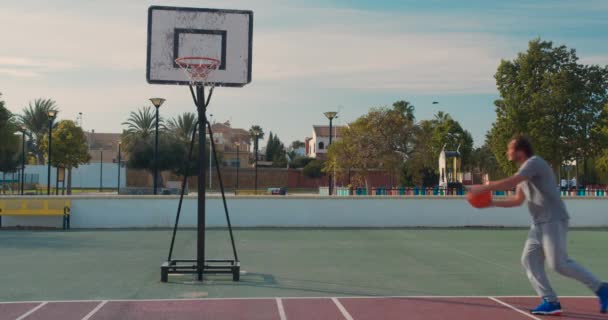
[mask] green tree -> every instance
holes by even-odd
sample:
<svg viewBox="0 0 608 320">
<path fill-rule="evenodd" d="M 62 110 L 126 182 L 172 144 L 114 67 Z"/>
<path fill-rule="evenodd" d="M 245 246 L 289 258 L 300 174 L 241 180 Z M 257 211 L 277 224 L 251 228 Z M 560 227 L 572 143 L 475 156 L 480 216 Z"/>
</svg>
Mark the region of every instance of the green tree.
<svg viewBox="0 0 608 320">
<path fill-rule="evenodd" d="M 20 121 L 27 129 L 34 138 L 34 148 L 38 164 L 44 164 L 45 155 L 44 154 L 40 147 L 41 142 L 46 135 L 48 135 L 49 127 L 49 123 L 48 112 L 51 111 L 59 112 L 56 102 L 50 99 L 41 99 L 35 99 L 33 103 L 31 101 L 28 106 L 23 108 L 22 113 L 23 113 L 20 117 Z"/>
<path fill-rule="evenodd" d="M 315 160 L 310 161 L 303 169 L 303 174 L 308 177 L 311 178 L 318 178 L 322 176 L 323 174 L 322 169 L 323 171 L 323 163 L 320 161 L 315 159 Z"/>
<path fill-rule="evenodd" d="M 370 169 L 381 169 L 396 173 L 400 171 L 404 162 L 411 154 L 413 150 L 416 127 L 412 117 L 408 116 L 407 109 L 403 109 L 403 103 L 396 102 L 391 109 L 386 107 L 373 108 L 365 115 L 357 119 L 345 129 L 339 141 L 332 143 L 328 150 L 328 160 L 323 168 L 327 172 L 335 172 L 337 176 L 342 176 L 352 169 L 357 169 L 356 174 L 358 179 L 363 180 L 367 187 L 368 183 L 365 179 Z"/>
<path fill-rule="evenodd" d="M 264 132 L 262 128 L 258 125 L 252 125 L 252 126 L 249 130 L 250 137 L 253 147 L 253 151 L 255 154 L 255 150 L 259 150 L 259 140 L 263 140 L 264 136 Z M 257 140 L 256 137 L 256 132 L 257 134 Z"/>
<path fill-rule="evenodd" d="M 171 119 L 167 121 L 167 130 L 173 134 L 181 141 L 187 143 L 191 141 L 192 132 L 195 130 L 195 126 L 197 122 L 197 117 L 194 113 L 188 112 L 183 113 L 183 114 Z"/>
<path fill-rule="evenodd" d="M 136 111 L 131 112 L 127 120 L 121 124 L 127 126 L 126 132 L 128 136 L 146 138 L 154 136 L 155 132 L 156 119 L 155 112 L 151 106 L 145 106 L 140 108 Z M 164 125 L 164 121 L 162 117 L 159 117 L 159 131 Z"/>
<path fill-rule="evenodd" d="M 270 132 L 266 148 L 266 161 L 272 161 L 274 167 L 285 167 L 287 164 L 287 159 L 285 147 L 278 137 L 271 132 Z"/>
<path fill-rule="evenodd" d="M 5 102 L 1 98 L 1 93 L 0 96 L 0 172 L 13 172 L 20 166 L 19 157 L 19 138 L 14 134 L 17 130 L 17 126 L 13 115 L 5 107 Z"/>
<path fill-rule="evenodd" d="M 438 159 L 439 154 L 445 145 L 447 150 L 457 150 L 460 152 L 462 161 L 463 169 L 470 169 L 470 159 L 473 148 L 473 138 L 469 131 L 463 129 L 459 122 L 455 120 L 447 113 L 440 111 L 435 115 L 434 121 L 432 119 L 433 133 L 432 143 L 433 153 Z"/>
<path fill-rule="evenodd" d="M 608 100 L 608 68 L 578 64 L 578 58 L 574 49 L 569 49 L 565 46 L 554 47 L 552 43 L 536 39 L 529 42 L 528 49 L 511 61 L 503 60 L 498 67 L 495 78 L 501 98 L 495 101 L 497 119 L 490 132 L 488 142 L 502 170 L 506 173 L 513 173 L 514 167 L 506 160 L 505 149 L 508 142 L 515 134 L 524 134 L 530 138 L 537 152 L 550 163 L 557 172 L 563 161 L 580 157 L 589 157 L 599 154 L 602 149 L 602 141 L 590 139 L 592 130 L 598 120 L 602 107 Z"/>
<path fill-rule="evenodd" d="M 296 150 L 305 147 L 305 143 L 299 140 L 296 140 L 291 143 L 290 148 L 292 150 Z"/>
<path fill-rule="evenodd" d="M 399 112 L 406 117 L 409 121 L 414 122 L 415 120 L 414 111 L 415 113 L 415 108 L 410 102 L 402 100 L 401 100 L 394 103 L 393 104 L 393 109 Z"/>
<path fill-rule="evenodd" d="M 82 128 L 76 125 L 74 121 L 68 120 L 63 120 L 58 123 L 54 129 L 52 135 L 52 158 L 51 163 L 53 166 L 67 169 L 68 174 L 67 181 L 67 194 L 72 194 L 72 169 L 89 162 L 90 158 L 86 137 Z M 48 151 L 48 134 L 41 143 L 41 148 L 46 155 Z"/>
</svg>

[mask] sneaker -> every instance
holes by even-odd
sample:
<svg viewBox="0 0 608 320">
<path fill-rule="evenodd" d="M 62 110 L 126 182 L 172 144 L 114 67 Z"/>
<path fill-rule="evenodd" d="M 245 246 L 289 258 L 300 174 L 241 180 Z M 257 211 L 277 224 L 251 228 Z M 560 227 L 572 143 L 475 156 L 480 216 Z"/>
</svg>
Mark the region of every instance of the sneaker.
<svg viewBox="0 0 608 320">
<path fill-rule="evenodd" d="M 561 315 L 562 311 L 561 304 L 558 302 L 551 302 L 543 298 L 543 302 L 533 310 L 530 310 L 531 313 L 537 315 Z"/>
<path fill-rule="evenodd" d="M 599 290 L 596 293 L 599 298 L 600 306 L 600 312 L 603 313 L 607 313 L 608 307 L 608 283 L 603 283 Z"/>
</svg>

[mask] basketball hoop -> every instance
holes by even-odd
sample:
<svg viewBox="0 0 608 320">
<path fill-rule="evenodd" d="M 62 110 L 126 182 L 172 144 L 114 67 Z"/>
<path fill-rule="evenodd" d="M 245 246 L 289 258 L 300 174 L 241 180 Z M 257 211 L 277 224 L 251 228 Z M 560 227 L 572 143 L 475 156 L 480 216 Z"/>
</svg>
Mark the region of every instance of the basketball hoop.
<svg viewBox="0 0 608 320">
<path fill-rule="evenodd" d="M 220 60 L 212 58 L 206 57 L 202 57 L 191 56 L 187 57 L 182 57 L 175 59 L 175 63 L 179 65 L 186 73 L 190 80 L 191 84 L 207 84 L 206 80 L 209 75 L 215 70 L 217 70 L 220 64 Z"/>
</svg>

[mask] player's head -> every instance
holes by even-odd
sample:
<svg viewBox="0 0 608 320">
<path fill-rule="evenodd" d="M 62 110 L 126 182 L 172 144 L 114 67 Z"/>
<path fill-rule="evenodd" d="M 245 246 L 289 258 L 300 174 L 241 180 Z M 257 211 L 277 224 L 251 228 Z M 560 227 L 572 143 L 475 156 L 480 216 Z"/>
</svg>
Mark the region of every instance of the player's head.
<svg viewBox="0 0 608 320">
<path fill-rule="evenodd" d="M 508 145 L 507 156 L 509 161 L 517 163 L 522 163 L 534 155 L 534 151 L 530 142 L 526 137 L 522 136 L 517 136 L 510 141 Z"/>
</svg>

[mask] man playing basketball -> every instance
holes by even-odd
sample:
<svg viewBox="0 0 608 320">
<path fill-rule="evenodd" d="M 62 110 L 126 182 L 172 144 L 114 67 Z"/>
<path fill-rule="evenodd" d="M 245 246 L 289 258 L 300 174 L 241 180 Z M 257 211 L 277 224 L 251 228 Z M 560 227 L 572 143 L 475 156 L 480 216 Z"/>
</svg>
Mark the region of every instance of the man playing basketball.
<svg viewBox="0 0 608 320">
<path fill-rule="evenodd" d="M 531 144 L 526 138 L 519 137 L 510 141 L 507 152 L 508 160 L 517 164 L 519 168 L 518 172 L 511 177 L 484 185 L 473 186 L 469 192 L 476 194 L 491 191 L 516 189 L 515 196 L 505 200 L 493 201 L 492 205 L 496 207 L 513 207 L 522 205 L 526 199 L 533 220 L 523 252 L 522 263 L 529 279 L 534 289 L 543 300 L 541 304 L 530 312 L 533 314 L 548 315 L 560 315 L 562 310 L 556 294 L 549 283 L 545 270 L 545 260 L 549 267 L 562 275 L 575 279 L 590 288 L 599 297 L 601 313 L 606 313 L 608 306 L 608 284 L 600 281 L 589 271 L 568 257 L 566 248 L 569 216 L 559 193 L 556 177 L 547 162 L 540 157 L 534 155 Z"/>
</svg>

